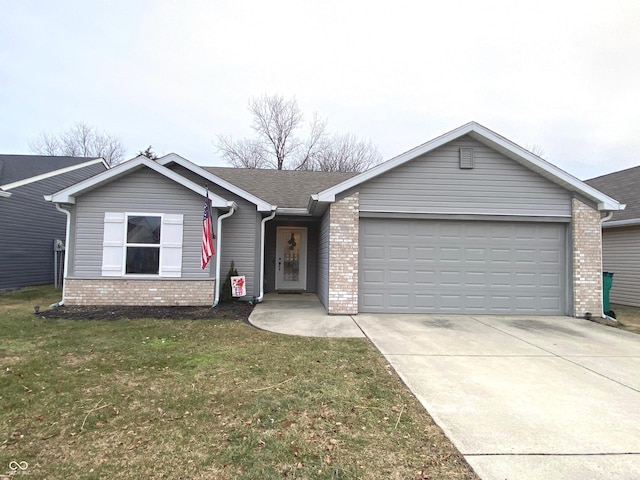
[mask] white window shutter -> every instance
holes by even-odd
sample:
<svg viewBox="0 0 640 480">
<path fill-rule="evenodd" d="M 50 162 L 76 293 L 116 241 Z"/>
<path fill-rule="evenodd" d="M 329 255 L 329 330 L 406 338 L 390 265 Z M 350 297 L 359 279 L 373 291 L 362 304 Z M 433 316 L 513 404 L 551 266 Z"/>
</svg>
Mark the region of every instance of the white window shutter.
<svg viewBox="0 0 640 480">
<path fill-rule="evenodd" d="M 103 251 L 102 266 L 102 276 L 121 276 L 123 273 L 125 224 L 125 217 L 124 213 L 116 212 L 105 212 L 104 221 Z"/>
<path fill-rule="evenodd" d="M 161 258 L 160 275 L 164 277 L 181 277 L 182 255 L 183 233 L 183 214 L 166 214 L 163 218 L 163 222 L 161 230 Z"/>
</svg>

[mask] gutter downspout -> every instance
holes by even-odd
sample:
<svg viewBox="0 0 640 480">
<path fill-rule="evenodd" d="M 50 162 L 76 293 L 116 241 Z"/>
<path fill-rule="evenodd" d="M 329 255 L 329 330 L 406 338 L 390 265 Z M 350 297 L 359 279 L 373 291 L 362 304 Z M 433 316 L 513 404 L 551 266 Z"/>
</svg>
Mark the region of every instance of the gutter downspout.
<svg viewBox="0 0 640 480">
<path fill-rule="evenodd" d="M 259 296 L 254 301 L 254 303 L 260 303 L 263 301 L 264 293 L 264 268 L 265 246 L 265 225 L 267 221 L 271 220 L 275 217 L 276 213 L 276 209 L 274 209 L 270 215 L 262 219 L 261 224 L 261 238 L 260 243 L 261 247 L 260 256 L 260 272 L 259 276 L 260 292 Z"/>
<path fill-rule="evenodd" d="M 602 241 L 603 237 L 602 232 L 602 227 L 603 223 L 611 219 L 613 215 L 613 211 L 609 211 L 609 213 L 603 217 L 602 217 L 600 221 L 601 223 L 601 237 L 600 250 L 601 266 L 600 270 L 603 271 L 603 266 L 602 262 L 603 252 Z M 607 315 L 603 310 L 601 313 L 601 318 L 609 320 L 613 322 L 618 323 L 617 320 Z"/>
<path fill-rule="evenodd" d="M 61 300 L 56 303 L 50 305 L 50 308 L 54 308 L 59 307 L 64 305 L 64 301 L 66 286 L 66 281 L 68 269 L 69 255 L 68 249 L 69 247 L 70 230 L 71 222 L 71 213 L 69 210 L 61 208 L 60 204 L 55 203 L 55 208 L 59 211 L 63 213 L 67 216 L 66 228 L 65 245 L 65 255 L 63 273 L 63 277 L 62 296 Z"/>
<path fill-rule="evenodd" d="M 236 208 L 235 204 L 231 206 L 230 211 L 218 217 L 217 222 L 217 230 L 218 234 L 216 240 L 216 264 L 215 285 L 215 289 L 214 300 L 212 305 L 212 309 L 218 305 L 220 296 L 220 288 L 221 284 L 220 279 L 221 256 L 222 224 L 222 220 L 229 217 L 235 213 Z"/>
</svg>

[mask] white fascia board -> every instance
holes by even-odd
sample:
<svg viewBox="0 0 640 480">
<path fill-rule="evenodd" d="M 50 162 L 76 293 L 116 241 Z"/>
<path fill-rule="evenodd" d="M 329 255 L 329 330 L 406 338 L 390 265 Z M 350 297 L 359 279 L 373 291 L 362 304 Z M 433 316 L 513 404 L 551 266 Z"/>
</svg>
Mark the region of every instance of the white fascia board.
<svg viewBox="0 0 640 480">
<path fill-rule="evenodd" d="M 0 198 L 6 198 L 11 197 L 12 193 L 1 190 L 0 191 Z"/>
<path fill-rule="evenodd" d="M 87 191 L 109 183 L 121 177 L 129 174 L 143 167 L 147 167 L 204 197 L 206 194 L 206 188 L 195 183 L 185 178 L 173 171 L 144 156 L 140 156 L 120 164 L 110 169 L 95 176 L 85 180 L 52 195 L 45 196 L 45 200 L 55 203 L 64 203 L 75 204 L 75 197 Z M 215 194 L 209 192 L 209 197 L 214 208 L 229 208 L 233 203 Z"/>
<path fill-rule="evenodd" d="M 172 162 L 176 163 L 198 175 L 223 188 L 235 194 L 256 205 L 256 210 L 263 212 L 269 212 L 275 210 L 277 207 L 268 203 L 252 194 L 225 180 L 211 173 L 190 161 L 174 153 L 170 153 L 158 159 L 157 162 L 162 165 L 166 165 Z"/>
<path fill-rule="evenodd" d="M 281 216 L 279 215 L 306 216 L 310 216 L 311 214 L 307 208 L 293 207 L 285 207 L 283 208 L 278 208 L 276 211 L 276 215 Z"/>
<path fill-rule="evenodd" d="M 15 188 L 39 181 L 59 175 L 74 171 L 82 168 L 101 163 L 108 169 L 109 167 L 103 158 L 97 158 L 83 163 L 55 170 L 35 176 L 0 186 L 0 189 L 7 191 Z"/>
<path fill-rule="evenodd" d="M 497 150 L 526 167 L 542 175 L 549 180 L 567 189 L 580 193 L 596 202 L 599 210 L 621 210 L 625 207 L 610 197 L 583 182 L 557 167 L 476 122 L 470 122 L 366 171 L 354 177 L 321 192 L 317 196 L 317 202 L 334 202 L 337 194 L 356 186 L 435 149 L 464 135 L 470 134 L 474 138 Z"/>
</svg>

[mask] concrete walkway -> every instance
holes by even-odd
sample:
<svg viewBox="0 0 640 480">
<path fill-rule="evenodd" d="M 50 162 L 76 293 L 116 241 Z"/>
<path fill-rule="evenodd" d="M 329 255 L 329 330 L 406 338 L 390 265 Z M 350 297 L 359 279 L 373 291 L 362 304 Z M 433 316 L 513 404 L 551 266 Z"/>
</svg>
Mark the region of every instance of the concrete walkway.
<svg viewBox="0 0 640 480">
<path fill-rule="evenodd" d="M 483 480 L 631 480 L 640 478 L 640 336 L 583 320 L 566 317 L 527 317 L 428 315 L 386 315 L 328 316 L 314 294 L 300 295 L 271 295 L 254 309 L 249 321 L 260 328 L 281 333 L 315 336 L 368 336 Z"/>
<path fill-rule="evenodd" d="M 262 303 L 256 305 L 249 318 L 250 323 L 260 329 L 283 334 L 316 337 L 336 337 L 340 338 L 359 337 L 364 337 L 364 335 L 351 316 L 345 315 L 329 316 L 317 297 L 314 293 L 288 294 L 269 293 L 265 295 Z"/>
</svg>

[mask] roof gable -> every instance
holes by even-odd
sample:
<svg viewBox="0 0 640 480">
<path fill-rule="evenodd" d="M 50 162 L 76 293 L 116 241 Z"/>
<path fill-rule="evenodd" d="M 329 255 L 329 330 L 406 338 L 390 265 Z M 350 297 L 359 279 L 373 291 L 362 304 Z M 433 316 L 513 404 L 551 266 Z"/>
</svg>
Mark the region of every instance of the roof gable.
<svg viewBox="0 0 640 480">
<path fill-rule="evenodd" d="M 385 173 L 396 167 L 434 150 L 460 137 L 467 135 L 490 147 L 567 190 L 579 193 L 597 203 L 600 210 L 618 210 L 624 208 L 617 201 L 579 180 L 561 169 L 481 125 L 475 122 L 471 122 L 436 138 L 400 155 L 327 189 L 312 197 L 315 202 L 335 202 L 336 195 Z"/>
<path fill-rule="evenodd" d="M 55 203 L 75 203 L 75 198 L 85 193 L 117 180 L 117 179 L 143 168 L 148 168 L 203 196 L 207 193 L 206 188 L 191 181 L 152 160 L 143 156 L 139 156 L 135 158 L 120 164 L 106 171 L 101 173 L 61 191 L 45 197 L 46 201 L 51 201 Z M 232 202 L 210 192 L 209 191 L 209 197 L 214 208 L 228 208 L 236 205 Z"/>
<path fill-rule="evenodd" d="M 263 199 L 224 179 L 203 168 L 198 166 L 178 155 L 173 153 L 161 157 L 157 161 L 158 164 L 165 166 L 171 163 L 176 163 L 209 181 L 243 198 L 256 206 L 258 211 L 269 212 L 275 209 L 276 207 Z"/>
<path fill-rule="evenodd" d="M 634 167 L 604 175 L 586 181 L 584 182 L 626 204 L 625 210 L 614 213 L 612 219 L 605 223 L 610 226 L 640 223 L 640 166 Z"/>
</svg>

